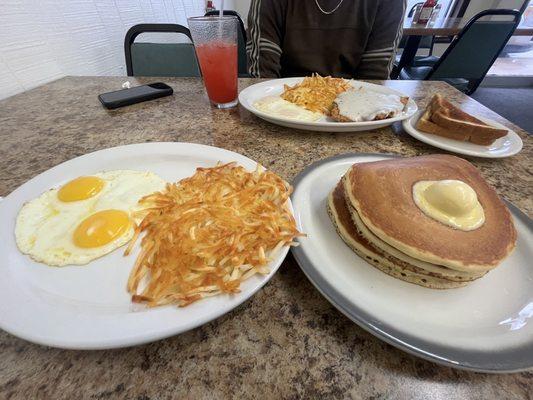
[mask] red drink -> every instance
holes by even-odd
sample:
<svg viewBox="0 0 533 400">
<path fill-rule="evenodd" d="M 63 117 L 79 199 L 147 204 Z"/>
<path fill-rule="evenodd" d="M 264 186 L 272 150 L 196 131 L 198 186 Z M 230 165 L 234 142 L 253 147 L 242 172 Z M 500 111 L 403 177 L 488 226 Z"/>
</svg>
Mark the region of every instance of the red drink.
<svg viewBox="0 0 533 400">
<path fill-rule="evenodd" d="M 200 44 L 195 47 L 205 86 L 209 97 L 214 103 L 223 104 L 235 101 L 237 97 L 237 44 L 218 41 Z"/>
<path fill-rule="evenodd" d="M 236 106 L 238 102 L 237 81 L 238 70 L 237 65 L 237 35 L 238 19 L 234 16 L 210 17 L 188 17 L 189 26 L 205 86 L 212 105 L 222 109 Z"/>
</svg>

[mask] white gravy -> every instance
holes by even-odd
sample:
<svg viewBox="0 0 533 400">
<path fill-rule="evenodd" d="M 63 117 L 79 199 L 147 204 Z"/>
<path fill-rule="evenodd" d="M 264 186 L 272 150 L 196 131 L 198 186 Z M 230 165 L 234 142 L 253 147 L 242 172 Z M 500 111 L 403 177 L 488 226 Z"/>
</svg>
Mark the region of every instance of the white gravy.
<svg viewBox="0 0 533 400">
<path fill-rule="evenodd" d="M 404 105 L 400 100 L 400 96 L 393 94 L 384 94 L 368 90 L 363 88 L 357 89 L 350 89 L 338 95 L 335 101 L 342 116 L 346 117 L 355 122 L 368 121 L 373 121 L 378 114 L 394 112 L 394 117 L 404 109 Z"/>
</svg>

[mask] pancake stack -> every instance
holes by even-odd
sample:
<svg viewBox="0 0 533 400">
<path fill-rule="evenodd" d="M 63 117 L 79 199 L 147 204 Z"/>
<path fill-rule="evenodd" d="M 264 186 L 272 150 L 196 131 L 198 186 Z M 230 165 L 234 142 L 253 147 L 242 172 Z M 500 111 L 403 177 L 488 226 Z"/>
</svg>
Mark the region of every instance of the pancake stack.
<svg viewBox="0 0 533 400">
<path fill-rule="evenodd" d="M 516 233 L 510 213 L 493 188 L 488 185 L 474 166 L 465 160 L 450 155 L 433 155 L 427 156 L 354 164 L 347 172 L 328 197 L 328 212 L 340 236 L 353 251 L 372 265 L 393 277 L 429 288 L 444 289 L 461 287 L 483 276 L 498 265 L 515 247 Z M 485 214 L 485 222 L 479 228 L 469 231 L 455 229 L 428 216 L 418 208 L 413 199 L 412 188 L 417 181 L 460 180 L 474 189 Z"/>
</svg>

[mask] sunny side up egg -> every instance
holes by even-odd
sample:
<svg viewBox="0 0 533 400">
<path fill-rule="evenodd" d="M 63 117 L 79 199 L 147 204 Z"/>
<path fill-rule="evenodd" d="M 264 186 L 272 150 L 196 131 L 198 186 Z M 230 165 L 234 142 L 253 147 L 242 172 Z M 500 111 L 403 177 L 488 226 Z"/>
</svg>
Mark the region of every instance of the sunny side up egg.
<svg viewBox="0 0 533 400">
<path fill-rule="evenodd" d="M 295 120 L 309 122 L 316 121 L 324 116 L 322 114 L 310 111 L 296 105 L 277 96 L 268 96 L 255 102 L 254 107 L 260 111 L 273 116 Z"/>
<path fill-rule="evenodd" d="M 127 243 L 133 237 L 135 221 L 134 212 L 141 209 L 137 202 L 144 196 L 164 189 L 166 182 L 154 173 L 125 170 L 115 170 L 77 178 L 56 189 L 49 190 L 37 198 L 25 203 L 17 217 L 15 232 L 17 245 L 21 252 L 28 255 L 34 260 L 51 266 L 82 265 L 102 256 Z"/>
</svg>

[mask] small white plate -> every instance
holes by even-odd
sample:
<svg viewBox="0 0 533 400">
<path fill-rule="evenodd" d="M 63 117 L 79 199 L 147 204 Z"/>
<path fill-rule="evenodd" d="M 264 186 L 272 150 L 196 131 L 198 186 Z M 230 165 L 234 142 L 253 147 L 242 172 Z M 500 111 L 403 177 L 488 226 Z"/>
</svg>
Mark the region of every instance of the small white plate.
<svg viewBox="0 0 533 400">
<path fill-rule="evenodd" d="M 487 372 L 509 372 L 533 368 L 533 234 L 533 222 L 516 208 L 510 205 L 518 235 L 517 248 L 500 266 L 480 279 L 463 288 L 444 290 L 428 289 L 396 279 L 380 271 L 355 254 L 338 235 L 326 211 L 327 195 L 353 163 L 382 160 L 392 156 L 364 154 L 350 154 L 327 159 L 311 165 L 295 179 L 292 198 L 298 227 L 308 236 L 299 239 L 300 246 L 292 248 L 294 256 L 309 279 L 326 298 L 343 313 L 363 328 L 383 340 L 403 350 L 432 361 L 452 367 Z"/>
<path fill-rule="evenodd" d="M 148 309 L 132 303 L 126 288 L 127 280 L 139 249 L 127 258 L 123 256 L 123 247 L 84 266 L 51 267 L 35 262 L 19 252 L 15 242 L 14 231 L 16 217 L 23 204 L 44 192 L 78 176 L 106 170 L 125 169 L 154 172 L 167 181 L 176 181 L 193 174 L 197 167 L 212 167 L 219 161 L 228 162 L 235 161 L 250 171 L 256 168 L 256 162 L 237 153 L 214 147 L 185 143 L 145 143 L 116 147 L 91 153 L 63 163 L 35 177 L 15 190 L 0 203 L 0 277 L 0 328 L 14 335 L 35 343 L 61 348 L 78 349 L 101 349 L 123 347 L 144 343 L 171 336 L 194 328 L 221 316 L 241 304 L 261 288 L 276 272 L 289 250 L 286 246 L 270 265 L 270 274 L 263 276 L 253 276 L 242 284 L 240 293 L 233 295 L 221 295 L 201 300 L 183 308 L 167 306 Z"/>
<path fill-rule="evenodd" d="M 248 87 L 241 91 L 239 95 L 239 101 L 242 106 L 252 113 L 261 118 L 272 123 L 283 126 L 298 129 L 328 132 L 343 132 L 366 131 L 381 128 L 410 117 L 418 110 L 416 103 L 410 98 L 403 112 L 397 117 L 377 121 L 355 122 L 336 122 L 325 116 L 317 121 L 311 122 L 300 121 L 271 115 L 263 112 L 254 107 L 255 102 L 267 96 L 272 96 L 281 95 L 284 90 L 284 85 L 288 85 L 292 86 L 301 82 L 304 78 L 299 77 L 295 78 L 289 78 L 277 79 L 258 83 Z M 395 90 L 388 87 L 360 81 L 350 80 L 349 82 L 356 88 L 362 87 L 377 92 L 387 94 L 395 94 L 401 96 L 406 96 Z"/>
<path fill-rule="evenodd" d="M 418 130 L 415 127 L 419 119 L 425 111 L 422 110 L 417 112 L 410 118 L 403 121 L 403 128 L 413 137 L 425 143 L 438 148 L 461 154 L 472 156 L 487 158 L 500 158 L 509 157 L 514 155 L 521 151 L 523 144 L 521 139 L 518 134 L 508 128 L 497 122 L 483 117 L 476 117 L 482 121 L 497 128 L 505 129 L 509 131 L 507 135 L 496 140 L 492 145 L 488 146 L 479 145 L 468 142 L 460 141 L 426 133 Z"/>
</svg>

